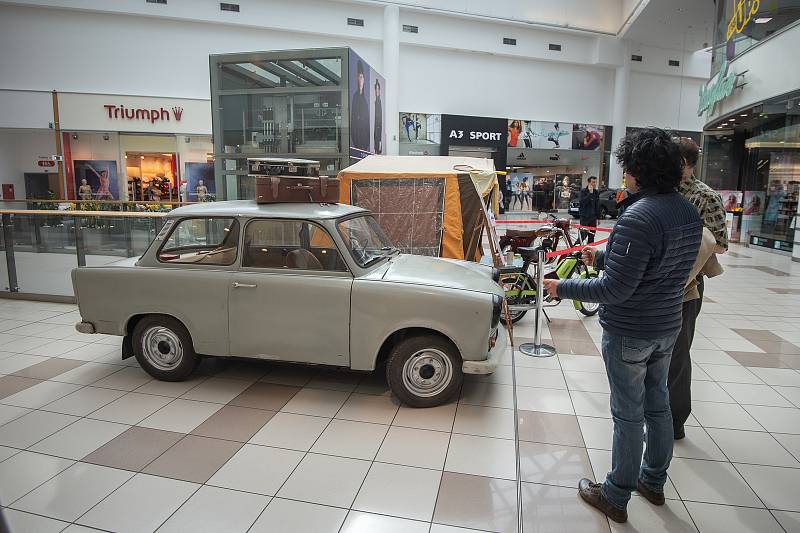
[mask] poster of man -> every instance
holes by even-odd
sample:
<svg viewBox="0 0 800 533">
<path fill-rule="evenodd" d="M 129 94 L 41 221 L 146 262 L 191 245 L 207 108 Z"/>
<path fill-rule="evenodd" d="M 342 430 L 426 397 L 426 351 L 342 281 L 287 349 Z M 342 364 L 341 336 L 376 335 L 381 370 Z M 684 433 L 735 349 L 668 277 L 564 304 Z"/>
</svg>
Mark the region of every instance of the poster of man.
<svg viewBox="0 0 800 533">
<path fill-rule="evenodd" d="M 183 178 L 186 180 L 186 197 L 185 201 L 192 202 L 214 201 L 216 194 L 215 187 L 213 163 L 187 162 L 185 165 L 185 169 Z"/>
<path fill-rule="evenodd" d="M 361 159 L 371 154 L 386 154 L 386 130 L 384 126 L 383 105 L 386 95 L 386 86 L 385 79 L 357 54 L 350 49 L 349 62 L 349 103 L 350 155 L 351 159 Z"/>
<path fill-rule="evenodd" d="M 75 191 L 79 200 L 119 200 L 119 186 L 117 170 L 117 162 L 112 160 L 74 160 L 74 169 Z"/>
</svg>

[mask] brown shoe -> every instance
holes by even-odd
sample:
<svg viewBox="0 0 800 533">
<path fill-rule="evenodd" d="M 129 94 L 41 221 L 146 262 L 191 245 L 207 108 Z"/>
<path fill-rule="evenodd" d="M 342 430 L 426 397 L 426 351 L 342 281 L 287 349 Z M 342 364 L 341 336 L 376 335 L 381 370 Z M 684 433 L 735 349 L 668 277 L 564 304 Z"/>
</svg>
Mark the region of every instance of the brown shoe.
<svg viewBox="0 0 800 533">
<path fill-rule="evenodd" d="M 625 523 L 628 517 L 626 510 L 617 508 L 608 501 L 603 495 L 601 491 L 601 484 L 591 482 L 589 479 L 584 478 L 580 480 L 578 485 L 579 493 L 582 499 L 602 512 L 612 520 L 619 523 Z"/>
<path fill-rule="evenodd" d="M 649 488 L 640 481 L 642 480 L 637 480 L 637 491 L 651 503 L 654 505 L 661 506 L 665 504 L 665 497 L 663 492 L 657 492 Z"/>
</svg>

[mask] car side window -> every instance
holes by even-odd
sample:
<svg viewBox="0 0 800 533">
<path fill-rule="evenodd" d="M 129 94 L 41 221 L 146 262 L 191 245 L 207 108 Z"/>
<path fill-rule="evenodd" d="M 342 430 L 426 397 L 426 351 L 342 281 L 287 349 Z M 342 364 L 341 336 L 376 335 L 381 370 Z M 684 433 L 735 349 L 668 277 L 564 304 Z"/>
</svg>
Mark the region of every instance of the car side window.
<svg viewBox="0 0 800 533">
<path fill-rule="evenodd" d="M 173 228 L 158 253 L 158 262 L 173 264 L 196 264 L 222 266 L 231 266 L 236 260 L 238 251 L 239 229 L 239 222 L 233 218 L 215 217 L 197 217 L 180 220 Z"/>
<path fill-rule="evenodd" d="M 322 227 L 307 221 L 291 220 L 263 220 L 250 221 L 245 228 L 243 267 L 344 272 L 348 270 L 330 234 Z"/>
</svg>

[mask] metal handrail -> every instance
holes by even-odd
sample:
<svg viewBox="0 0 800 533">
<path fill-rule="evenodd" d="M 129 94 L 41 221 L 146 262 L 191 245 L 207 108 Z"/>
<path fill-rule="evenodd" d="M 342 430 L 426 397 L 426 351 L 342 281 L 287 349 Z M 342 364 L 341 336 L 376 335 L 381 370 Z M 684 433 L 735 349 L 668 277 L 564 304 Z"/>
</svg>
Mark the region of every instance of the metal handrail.
<svg viewBox="0 0 800 533">
<path fill-rule="evenodd" d="M 39 215 L 51 217 L 65 216 L 70 217 L 88 217 L 111 218 L 161 218 L 167 216 L 169 212 L 119 211 L 91 211 L 69 210 L 28 210 L 0 209 L 0 215 Z"/>
</svg>

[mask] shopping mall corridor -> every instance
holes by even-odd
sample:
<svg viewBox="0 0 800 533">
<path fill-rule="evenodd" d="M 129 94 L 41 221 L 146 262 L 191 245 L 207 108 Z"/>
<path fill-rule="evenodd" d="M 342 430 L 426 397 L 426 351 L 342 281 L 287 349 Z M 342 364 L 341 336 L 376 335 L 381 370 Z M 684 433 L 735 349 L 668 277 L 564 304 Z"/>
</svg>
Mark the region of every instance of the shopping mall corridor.
<svg viewBox="0 0 800 533">
<path fill-rule="evenodd" d="M 72 326 L 80 317 L 74 305 L 0 299 L 0 502 L 13 531 L 171 531 L 452 533 L 517 531 L 517 497 L 511 357 L 516 363 L 523 524 L 525 532 L 710 531 L 766 533 L 800 532 L 800 265 L 785 257 L 735 245 L 722 259 L 725 275 L 708 281 L 693 350 L 693 413 L 685 440 L 676 442 L 664 507 L 654 507 L 637 495 L 631 500 L 628 525 L 615 524 L 580 500 L 575 487 L 580 477 L 603 478 L 610 466 L 611 428 L 608 385 L 598 350 L 602 331 L 596 317 L 585 318 L 566 303 L 548 311 L 552 321 L 545 335 L 559 351 L 557 358 L 535 359 L 510 351 L 495 375 L 466 381 L 459 397 L 445 406 L 421 410 L 397 405 L 381 376 L 280 365 L 206 360 L 193 380 L 180 383 L 154 382 L 133 359 L 120 360 L 120 338 L 76 333 Z M 516 344 L 534 337 L 533 316 L 527 316 L 514 330 Z"/>
</svg>

